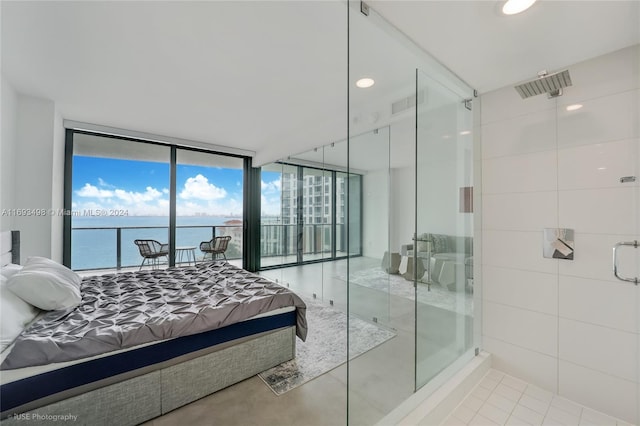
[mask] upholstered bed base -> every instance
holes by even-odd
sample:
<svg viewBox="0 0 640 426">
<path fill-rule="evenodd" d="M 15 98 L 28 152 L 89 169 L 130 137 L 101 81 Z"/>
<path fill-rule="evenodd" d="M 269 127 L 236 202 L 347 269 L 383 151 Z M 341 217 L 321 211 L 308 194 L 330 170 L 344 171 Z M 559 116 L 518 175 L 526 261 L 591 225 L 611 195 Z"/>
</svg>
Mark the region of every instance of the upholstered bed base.
<svg viewBox="0 0 640 426">
<path fill-rule="evenodd" d="M 124 425 L 135 425 L 166 413 L 259 373 L 274 366 L 291 359 L 295 357 L 295 326 L 291 326 L 218 345 L 211 353 L 187 360 L 175 360 L 180 362 L 176 364 L 56 402 L 36 409 L 11 416 L 0 423 L 4 425 L 17 425 L 21 424 L 38 425 L 52 424 L 53 420 L 62 421 L 66 415 L 75 416 L 73 424 L 98 426 L 111 424 Z"/>
</svg>

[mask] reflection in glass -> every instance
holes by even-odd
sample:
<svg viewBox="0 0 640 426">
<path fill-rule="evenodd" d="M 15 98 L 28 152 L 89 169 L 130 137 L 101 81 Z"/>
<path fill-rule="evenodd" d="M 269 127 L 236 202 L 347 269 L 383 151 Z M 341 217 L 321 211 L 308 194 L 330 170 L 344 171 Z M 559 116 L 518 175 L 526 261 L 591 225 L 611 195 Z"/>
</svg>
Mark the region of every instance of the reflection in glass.
<svg viewBox="0 0 640 426">
<path fill-rule="evenodd" d="M 281 265 L 302 264 L 310 262 L 343 258 L 347 255 L 347 191 L 361 192 L 362 176 L 356 173 L 348 174 L 343 171 L 346 155 L 346 141 L 310 151 L 278 163 L 273 163 L 262 167 L 261 262 L 262 269 Z M 359 233 L 354 225 L 352 254 L 360 255 Z M 323 160 L 324 151 L 332 151 L 332 163 L 313 162 L 310 158 Z M 361 210 L 357 204 L 352 207 L 354 213 L 352 217 L 355 223 L 360 223 Z M 337 159 L 344 152 L 344 157 Z M 359 200 L 359 196 L 352 199 Z"/>
</svg>

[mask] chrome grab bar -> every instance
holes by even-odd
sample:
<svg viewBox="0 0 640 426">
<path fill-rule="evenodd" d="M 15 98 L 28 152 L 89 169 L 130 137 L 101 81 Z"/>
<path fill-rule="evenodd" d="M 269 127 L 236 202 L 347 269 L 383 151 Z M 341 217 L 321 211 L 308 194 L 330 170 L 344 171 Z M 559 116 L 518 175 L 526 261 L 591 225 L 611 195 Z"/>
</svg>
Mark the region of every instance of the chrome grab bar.
<svg viewBox="0 0 640 426">
<path fill-rule="evenodd" d="M 640 247 L 640 242 L 636 240 L 632 242 L 620 242 L 615 244 L 613 248 L 613 270 L 614 276 L 620 280 L 633 283 L 637 286 L 640 282 L 640 278 L 636 277 L 630 278 L 624 277 L 618 274 L 617 255 L 617 249 L 621 246 L 631 246 L 635 248 Z"/>
</svg>

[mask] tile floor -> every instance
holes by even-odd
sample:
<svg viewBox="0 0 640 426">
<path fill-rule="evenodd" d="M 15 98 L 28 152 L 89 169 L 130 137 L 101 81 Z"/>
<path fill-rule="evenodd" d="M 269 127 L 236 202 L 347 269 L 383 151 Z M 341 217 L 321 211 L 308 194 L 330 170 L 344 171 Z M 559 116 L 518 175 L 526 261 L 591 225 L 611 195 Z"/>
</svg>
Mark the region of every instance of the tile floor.
<svg viewBox="0 0 640 426">
<path fill-rule="evenodd" d="M 627 423 L 588 408 L 494 369 L 491 369 L 472 391 L 441 425 L 444 426 L 479 425 L 485 426 L 502 425 L 526 426 L 531 425 L 620 426 L 632 426 Z"/>
</svg>

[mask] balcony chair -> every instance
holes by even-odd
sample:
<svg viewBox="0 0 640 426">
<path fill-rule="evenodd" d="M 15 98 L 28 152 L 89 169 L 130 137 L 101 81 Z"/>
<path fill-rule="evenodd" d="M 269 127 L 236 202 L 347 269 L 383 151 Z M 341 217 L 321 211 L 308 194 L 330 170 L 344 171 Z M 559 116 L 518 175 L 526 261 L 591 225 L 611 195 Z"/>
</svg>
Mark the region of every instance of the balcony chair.
<svg viewBox="0 0 640 426">
<path fill-rule="evenodd" d="M 151 265 L 152 269 L 157 269 L 160 263 L 159 258 L 163 257 L 167 258 L 167 262 L 168 264 L 169 244 L 162 244 L 155 240 L 147 240 L 137 239 L 133 241 L 138 247 L 140 254 L 143 258 L 142 262 L 139 269 L 140 271 L 145 262 Z"/>
<path fill-rule="evenodd" d="M 200 243 L 200 249 L 204 254 L 203 261 L 207 254 L 211 254 L 211 260 L 216 260 L 221 254 L 227 261 L 225 252 L 226 252 L 231 236 L 219 236 L 215 237 L 209 241 L 205 241 Z"/>
</svg>

